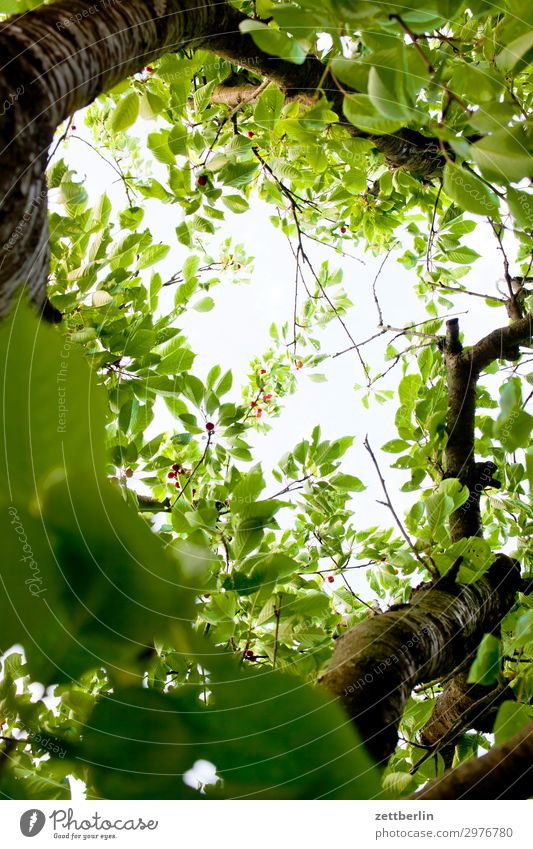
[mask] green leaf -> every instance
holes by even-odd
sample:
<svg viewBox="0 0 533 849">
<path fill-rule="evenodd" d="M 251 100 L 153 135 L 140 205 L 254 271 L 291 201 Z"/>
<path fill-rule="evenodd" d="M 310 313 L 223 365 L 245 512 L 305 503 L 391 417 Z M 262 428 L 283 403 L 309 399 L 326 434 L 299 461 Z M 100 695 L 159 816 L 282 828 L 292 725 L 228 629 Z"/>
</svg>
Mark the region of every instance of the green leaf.
<svg viewBox="0 0 533 849">
<path fill-rule="evenodd" d="M 184 636 L 188 628 L 177 624 L 175 617 L 192 616 L 192 600 L 183 566 L 187 559 L 170 556 L 144 522 L 139 520 L 105 476 L 106 458 L 104 439 L 107 404 L 86 363 L 67 337 L 39 321 L 34 312 L 19 304 L 14 317 L 4 320 L 0 328 L 0 350 L 6 367 L 2 380 L 2 396 L 17 414 L 4 420 L 4 452 L 0 461 L 1 498 L 0 523 L 4 548 L 0 566 L 3 616 L 0 651 L 17 642 L 24 646 L 31 675 L 46 684 L 78 678 L 84 671 L 95 668 L 95 658 L 108 669 L 139 670 L 140 647 L 152 645 L 154 639 L 181 641 L 175 628 Z M 206 566 L 198 560 L 197 578 Z M 39 503 L 39 516 L 35 515 L 34 504 Z"/>
<path fill-rule="evenodd" d="M 195 356 L 184 343 L 183 337 L 178 336 L 163 345 L 159 347 L 158 351 L 161 356 L 161 361 L 158 365 L 157 370 L 159 374 L 174 374 L 184 371 L 188 371 L 192 366 Z"/>
<path fill-rule="evenodd" d="M 164 259 L 167 255 L 170 249 L 169 245 L 160 244 L 152 245 L 144 250 L 137 266 L 139 270 L 141 270 L 149 267 Z"/>
<path fill-rule="evenodd" d="M 412 409 L 417 398 L 422 384 L 422 380 L 419 374 L 411 374 L 404 377 L 399 384 L 398 393 L 401 402 L 407 409 Z"/>
<path fill-rule="evenodd" d="M 248 202 L 243 196 L 239 195 L 224 195 L 222 198 L 223 203 L 233 212 L 239 214 L 246 212 L 249 208 Z"/>
<path fill-rule="evenodd" d="M 495 557 L 487 541 L 476 537 L 463 539 L 454 545 L 448 552 L 452 557 L 452 559 L 460 555 L 463 557 L 457 576 L 457 581 L 460 583 L 472 584 L 479 580 L 488 570 L 495 559 Z"/>
<path fill-rule="evenodd" d="M 471 146 L 471 154 L 476 164 L 487 178 L 499 181 L 519 181 L 533 175 L 533 159 L 528 136 L 519 128 L 505 129 L 485 137 Z"/>
<path fill-rule="evenodd" d="M 285 101 L 284 95 L 274 83 L 271 83 L 260 96 L 255 107 L 254 114 L 254 121 L 260 126 L 271 132 L 275 123 L 279 117 Z"/>
<path fill-rule="evenodd" d="M 517 63 L 533 49 L 533 29 L 518 37 L 504 47 L 496 58 L 496 63 L 497 67 L 505 71 L 509 71 L 513 69 Z"/>
<path fill-rule="evenodd" d="M 355 492 L 360 492 L 365 491 L 366 487 L 359 478 L 348 474 L 337 474 L 331 480 L 331 484 L 340 489 Z"/>
<path fill-rule="evenodd" d="M 395 120 L 385 117 L 377 111 L 368 95 L 362 94 L 346 95 L 343 104 L 343 110 L 346 117 L 353 125 L 367 132 L 379 134 L 388 134 L 396 132 L 403 125 L 403 120 Z"/>
<path fill-rule="evenodd" d="M 463 209 L 484 216 L 494 216 L 498 214 L 499 206 L 497 196 L 483 183 L 481 179 L 469 171 L 448 161 L 444 167 L 443 184 L 444 190 L 450 199 L 457 203 Z"/>
<path fill-rule="evenodd" d="M 530 442 L 530 435 L 533 428 L 533 417 L 522 409 L 522 388 L 520 378 L 510 378 L 502 387 L 500 394 L 500 405 L 501 411 L 494 426 L 494 435 L 501 443 L 507 451 L 512 452 L 519 448 L 527 448 Z"/>
<path fill-rule="evenodd" d="M 117 134 L 131 127 L 135 122 L 139 113 L 139 98 L 136 92 L 130 92 L 122 99 L 119 102 L 112 114 L 110 120 L 110 126 L 113 133 Z"/>
<path fill-rule="evenodd" d="M 470 668 L 468 676 L 468 683 L 474 683 L 486 686 L 492 685 L 496 683 L 499 677 L 501 662 L 501 641 L 491 634 L 485 634 L 477 650 L 476 657 Z"/>
<path fill-rule="evenodd" d="M 304 594 L 299 596 L 291 605 L 290 610 L 290 614 L 296 616 L 302 616 L 314 618 L 322 616 L 329 609 L 330 601 L 327 595 L 319 591 L 309 591 Z"/>
<path fill-rule="evenodd" d="M 302 64 L 306 58 L 306 50 L 301 43 L 280 30 L 275 29 L 255 20 L 246 19 L 239 24 L 240 31 L 251 36 L 258 48 L 272 55 L 277 56 L 287 61 L 297 64 Z"/>
<path fill-rule="evenodd" d="M 119 213 L 119 223 L 122 228 L 134 230 L 140 225 L 144 217 L 144 209 L 140 207 L 131 207 Z"/>
<path fill-rule="evenodd" d="M 524 647 L 531 643 L 533 644 L 533 610 L 527 610 L 518 618 L 515 630 L 515 635 L 514 642 L 518 648 Z"/>
<path fill-rule="evenodd" d="M 164 132 L 157 133 L 152 133 L 148 134 L 147 141 L 148 148 L 151 150 L 157 160 L 163 164 L 174 165 L 176 160 L 173 152 L 169 146 L 168 133 Z"/>
<path fill-rule="evenodd" d="M 199 758 L 214 761 L 223 784 L 209 794 L 225 798 L 273 799 L 366 798 L 379 792 L 379 773 L 360 744 L 353 724 L 347 723 L 340 707 L 316 687 L 300 683 L 295 687 L 295 679 L 275 671 L 269 673 L 267 681 L 239 671 L 237 665 L 217 662 L 217 675 L 210 674 L 209 688 L 213 693 L 215 708 L 207 708 L 199 699 L 200 689 L 191 685 L 169 695 L 138 687 L 118 690 L 100 701 L 87 724 L 77 756 L 92 764 L 97 792 L 104 798 L 172 799 L 201 797 L 184 784 L 182 777 Z M 135 769 L 116 769 L 116 763 L 135 764 Z M 217 740 L 215 757 L 212 743 Z"/>
<path fill-rule="evenodd" d="M 513 736 L 518 733 L 530 723 L 533 716 L 533 711 L 532 706 L 509 700 L 502 703 L 499 708 L 494 724 L 495 745 L 500 745 Z"/>
<path fill-rule="evenodd" d="M 409 449 L 409 444 L 403 440 L 399 439 L 393 439 L 384 444 L 381 449 L 386 452 L 393 453 L 401 453 Z"/>
<path fill-rule="evenodd" d="M 233 382 L 233 378 L 232 371 L 228 370 L 223 376 L 220 380 L 216 388 L 216 396 L 220 397 L 228 392 L 232 388 Z"/>
<path fill-rule="evenodd" d="M 231 186 L 235 188 L 239 188 L 248 185 L 253 179 L 257 172 L 259 165 L 258 160 L 250 161 L 230 163 L 222 169 L 219 175 L 222 182 L 227 186 Z"/>
<path fill-rule="evenodd" d="M 198 312 L 209 312 L 214 308 L 215 304 L 214 300 L 208 296 L 195 303 L 192 307 Z"/>
<path fill-rule="evenodd" d="M 509 186 L 506 194 L 507 202 L 510 211 L 513 217 L 522 230 L 531 230 L 533 227 L 533 196 L 524 191 L 520 191 L 510 186 Z"/>
</svg>

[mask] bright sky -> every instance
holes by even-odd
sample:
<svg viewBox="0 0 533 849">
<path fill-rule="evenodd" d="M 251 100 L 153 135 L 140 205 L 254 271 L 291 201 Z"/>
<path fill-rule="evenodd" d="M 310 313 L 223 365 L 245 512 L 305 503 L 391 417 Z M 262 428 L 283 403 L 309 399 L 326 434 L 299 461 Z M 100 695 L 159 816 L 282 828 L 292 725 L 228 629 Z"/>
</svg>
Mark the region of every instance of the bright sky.
<svg viewBox="0 0 533 849">
<path fill-rule="evenodd" d="M 294 259 L 284 235 L 268 221 L 274 209 L 261 202 L 252 200 L 250 212 L 238 215 L 228 212 L 219 232 L 205 240 L 205 247 L 216 260 L 218 244 L 229 236 L 255 258 L 250 284 L 235 285 L 230 276 L 211 292 L 216 307 L 206 314 L 191 310 L 178 321 L 197 357 L 194 370 L 202 380 L 217 362 L 224 373 L 230 367 L 235 375 L 231 398 L 239 402 L 239 387 L 245 382 L 250 360 L 270 346 L 269 325 L 292 321 L 294 290 Z M 409 473 L 389 468 L 396 456 L 379 452 L 380 446 L 397 435 L 393 426 L 397 401 L 381 406 L 373 401 L 367 411 L 353 385 L 364 383 L 364 374 L 354 351 L 326 360 L 318 369 L 328 378 L 326 383 L 313 383 L 302 369 L 298 374 L 298 391 L 285 401 L 281 417 L 271 420 L 272 431 L 247 435 L 253 444 L 254 460 L 262 463 L 271 492 L 280 488 L 267 472 L 317 424 L 321 426 L 323 439 L 355 434 L 355 443 L 343 460 L 342 471 L 358 476 L 369 488 L 353 500 L 357 526 L 363 528 L 376 524 L 393 525 L 389 510 L 375 502 L 384 497 L 370 459 L 361 442 L 367 433 L 377 455 L 392 499 L 400 512 L 411 504 L 414 496 L 399 492 Z M 346 251 L 363 259 L 365 264 L 344 257 L 309 240 L 305 246 L 316 269 L 327 258 L 331 268 L 342 267 L 344 274 L 343 285 L 354 304 L 345 319 L 352 336 L 359 342 L 376 332 L 378 318 L 371 287 L 383 257 L 374 258 L 346 242 Z M 379 278 L 377 289 L 386 324 L 400 327 L 429 318 L 413 291 L 416 275 L 400 266 L 391 254 Z M 111 167 L 74 136 L 57 152 L 80 177 L 87 177 L 86 188 L 94 201 L 105 191 L 117 209 L 126 207 L 124 187 Z M 189 251 L 176 240 L 175 227 L 182 221 L 180 208 L 149 200 L 142 227 L 150 227 L 154 240 L 172 246 L 165 260 L 146 272 L 159 271 L 164 281 L 180 270 Z M 496 284 L 502 277 L 501 260 L 487 225 L 480 221 L 477 230 L 468 237 L 468 244 L 482 255 L 463 282 L 473 290 L 497 294 Z M 467 345 L 506 321 L 505 311 L 488 308 L 483 301 L 464 296 L 456 298 L 457 312 L 469 311 L 459 317 Z M 320 336 L 323 352 L 333 354 L 350 345 L 341 324 L 334 320 Z M 364 348 L 364 356 L 374 371 L 383 369 L 387 335 Z M 162 403 L 148 435 L 174 429 L 174 421 Z M 400 363 L 376 388 L 395 390 L 401 377 Z M 361 591 L 366 583 L 361 570 L 347 573 L 354 590 Z M 80 114 L 76 115 L 76 136 L 92 140 Z M 154 122 L 139 121 L 134 127 L 137 136 L 154 131 Z M 153 161 L 153 176 L 164 179 L 165 167 Z M 171 310 L 174 290 L 171 286 L 164 292 Z"/>
</svg>

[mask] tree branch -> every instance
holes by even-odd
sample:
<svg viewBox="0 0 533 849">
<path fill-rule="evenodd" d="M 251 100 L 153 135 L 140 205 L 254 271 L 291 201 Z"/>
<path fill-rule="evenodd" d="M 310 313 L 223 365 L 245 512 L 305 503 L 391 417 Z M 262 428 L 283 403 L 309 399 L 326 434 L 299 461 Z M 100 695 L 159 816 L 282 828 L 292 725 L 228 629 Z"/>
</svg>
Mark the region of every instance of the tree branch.
<svg viewBox="0 0 533 849">
<path fill-rule="evenodd" d="M 386 505 L 390 510 L 401 533 L 415 557 L 425 570 L 429 568 L 423 559 L 410 538 L 393 505 L 388 492 L 385 481 L 381 472 L 379 465 L 369 442 L 367 434 L 363 444 L 370 456 L 379 478 L 386 500 Z"/>
<path fill-rule="evenodd" d="M 520 356 L 519 346 L 531 344 L 533 332 L 533 318 L 530 313 L 502 328 L 498 328 L 477 342 L 470 351 L 468 355 L 471 360 L 473 370 L 477 376 L 494 361 L 500 359 L 515 361 Z"/>
<path fill-rule="evenodd" d="M 450 516 L 450 533 L 454 542 L 467 537 L 482 536 L 480 501 L 483 490 L 489 486 L 500 487 L 500 483 L 494 479 L 496 465 L 490 461 L 475 462 L 475 423 L 477 382 L 481 371 L 496 359 L 507 359 L 516 360 L 520 354 L 519 345 L 531 341 L 532 320 L 530 315 L 512 322 L 506 328 L 499 328 L 481 339 L 473 347 L 464 350 L 459 337 L 459 324 L 457 318 L 447 322 L 446 336 L 441 345 L 447 370 L 448 404 L 446 459 L 446 477 L 458 478 L 469 489 L 469 498 Z M 465 710 L 471 700 L 471 690 L 465 676 L 457 676 L 439 697 L 431 717 L 421 733 L 421 740 L 436 745 L 439 738 L 445 741 L 457 718 L 457 711 Z"/>
<path fill-rule="evenodd" d="M 286 95 L 311 103 L 323 92 L 340 118 L 343 114 L 344 96 L 320 60 L 310 55 L 301 66 L 260 52 L 250 36 L 240 33 L 239 24 L 246 18 L 226 2 L 206 0 L 199 6 L 195 0 L 162 0 L 157 5 L 145 0 L 128 0 L 128 4 L 104 2 L 93 5 L 89 14 L 84 0 L 61 0 L 6 19 L 0 31 L 0 52 L 4 61 L 0 74 L 0 90 L 21 92 L 0 126 L 0 148 L 7 158 L 0 177 L 1 218 L 0 225 L 0 314 L 5 313 L 18 286 L 27 286 L 32 300 L 39 308 L 44 304 L 49 263 L 47 219 L 46 156 L 56 128 L 73 112 L 87 106 L 97 97 L 160 56 L 187 46 L 209 50 L 276 83 Z M 375 136 L 361 131 L 346 121 L 345 126 L 350 134 L 371 139 L 390 164 L 418 173 L 422 178 L 430 178 L 441 170 L 445 162 L 437 141 L 412 130 L 401 130 L 391 135 Z"/>
<path fill-rule="evenodd" d="M 442 746 L 452 744 L 464 730 L 473 728 L 483 733 L 491 733 L 498 708 L 503 701 L 516 699 L 514 692 L 506 683 L 487 687 L 477 684 L 469 684 L 467 672 L 457 674 L 439 697 L 429 720 L 420 733 L 420 742 L 434 751 L 439 750 Z M 467 661 L 467 667 L 473 659 L 471 656 Z"/>
<path fill-rule="evenodd" d="M 502 744 L 492 749 L 486 754 L 473 760 L 469 760 L 430 783 L 408 798 L 417 800 L 440 799 L 479 799 L 483 800 L 496 799 L 526 799 L 533 795 L 533 721 L 521 731 Z"/>
<path fill-rule="evenodd" d="M 422 585 L 414 590 L 408 604 L 393 607 L 383 614 L 361 622 L 337 640 L 331 662 L 321 682 L 341 700 L 360 731 L 369 751 L 380 761 L 390 757 L 397 744 L 397 728 L 407 701 L 414 687 L 423 682 L 445 676 L 456 668 L 466 655 L 476 648 L 483 634 L 494 630 L 513 604 L 520 577 L 519 563 L 501 553 L 481 580 L 472 585 Z"/>
<path fill-rule="evenodd" d="M 482 532 L 479 502 L 482 491 L 488 486 L 500 486 L 492 477 L 497 468 L 491 463 L 479 464 L 475 462 L 475 433 L 476 387 L 480 372 L 497 359 L 516 360 L 520 354 L 519 345 L 529 343 L 532 335 L 532 316 L 528 315 L 503 328 L 499 328 L 481 339 L 474 346 L 463 350 L 459 336 L 459 324 L 457 319 L 452 319 L 447 322 L 445 339 L 441 342 L 447 371 L 448 403 L 446 458 L 446 476 L 456 478 L 469 488 L 470 495 L 466 503 L 451 515 L 450 528 L 453 541 L 472 536 L 480 536 Z"/>
</svg>

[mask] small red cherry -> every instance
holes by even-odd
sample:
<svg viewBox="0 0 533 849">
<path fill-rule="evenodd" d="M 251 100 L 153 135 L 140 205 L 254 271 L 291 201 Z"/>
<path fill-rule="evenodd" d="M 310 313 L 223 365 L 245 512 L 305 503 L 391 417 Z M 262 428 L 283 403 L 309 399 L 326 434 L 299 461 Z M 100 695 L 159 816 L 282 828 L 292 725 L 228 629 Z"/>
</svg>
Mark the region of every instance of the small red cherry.
<svg viewBox="0 0 533 849">
<path fill-rule="evenodd" d="M 180 489 L 180 483 L 177 481 L 176 480 L 175 487 L 176 489 Z"/>
<path fill-rule="evenodd" d="M 125 472 L 125 474 L 127 478 L 131 478 L 133 475 L 134 474 L 132 469 L 131 468 L 127 468 Z"/>
<path fill-rule="evenodd" d="M 75 125 L 71 125 L 71 131 L 75 131 L 77 130 L 77 126 Z"/>
<path fill-rule="evenodd" d="M 253 408 L 257 406 L 256 401 L 252 401 L 251 403 L 250 401 L 250 407 Z"/>
<path fill-rule="evenodd" d="M 245 652 L 245 657 L 249 659 L 253 659 L 254 658 L 254 654 L 253 650 L 250 649 Z"/>
<path fill-rule="evenodd" d="M 341 226 L 340 231 L 343 235 L 344 234 L 347 232 L 347 228 L 345 226 Z"/>
<path fill-rule="evenodd" d="M 303 362 L 300 360 L 299 359 L 296 363 L 296 369 L 301 369 L 303 366 Z"/>
<path fill-rule="evenodd" d="M 153 73 L 153 67 L 149 66 L 148 65 L 145 69 L 146 72 L 149 73 Z"/>
<path fill-rule="evenodd" d="M 259 418 L 262 416 L 262 412 L 263 412 L 261 408 L 257 408 L 256 417 Z"/>
<path fill-rule="evenodd" d="M 177 473 L 180 469 L 181 468 L 179 464 L 178 463 L 174 463 L 172 466 L 172 470 Z"/>
<path fill-rule="evenodd" d="M 262 375 L 266 374 L 266 370 L 265 369 L 261 369 L 260 372 L 261 376 Z"/>
<path fill-rule="evenodd" d="M 215 427 L 215 425 L 211 422 L 207 422 L 206 425 L 206 429 L 209 433 L 210 432 L 214 431 Z"/>
<path fill-rule="evenodd" d="M 241 264 L 237 264 L 237 270 L 240 270 L 241 268 Z"/>
<path fill-rule="evenodd" d="M 262 398 L 263 402 L 267 402 L 272 398 L 272 394 L 266 394 L 262 396 Z"/>
<path fill-rule="evenodd" d="M 329 583 L 333 583 L 334 581 L 334 576 L 330 575 L 331 576 L 328 576 L 327 580 Z"/>
<path fill-rule="evenodd" d="M 247 134 L 250 139 L 254 137 L 255 133 L 254 132 L 250 130 Z"/>
<path fill-rule="evenodd" d="M 197 182 L 198 186 L 202 187 L 206 186 L 207 182 L 207 177 L 204 175 L 200 175 L 197 180 Z"/>
<path fill-rule="evenodd" d="M 172 479 L 176 478 L 176 473 L 172 471 L 168 473 L 167 477 L 168 479 Z"/>
</svg>

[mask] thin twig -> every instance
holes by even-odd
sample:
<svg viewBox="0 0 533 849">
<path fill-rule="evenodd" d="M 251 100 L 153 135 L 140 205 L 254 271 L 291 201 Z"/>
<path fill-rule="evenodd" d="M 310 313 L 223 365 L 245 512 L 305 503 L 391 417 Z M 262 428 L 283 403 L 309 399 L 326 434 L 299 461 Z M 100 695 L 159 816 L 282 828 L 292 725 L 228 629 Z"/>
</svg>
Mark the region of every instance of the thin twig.
<svg viewBox="0 0 533 849">
<path fill-rule="evenodd" d="M 301 484 L 305 483 L 309 479 L 312 477 L 310 473 L 301 478 L 290 483 L 283 489 L 271 496 L 267 496 L 267 500 L 271 500 L 276 498 L 283 494 L 292 492 L 295 489 L 300 489 L 302 488 Z"/>
<path fill-rule="evenodd" d="M 274 642 L 274 647 L 272 665 L 273 670 L 276 665 L 278 646 L 279 632 L 281 612 L 282 598 L 281 592 L 278 596 L 278 604 L 274 606 L 274 613 L 276 621 L 275 629 Z"/>
<path fill-rule="evenodd" d="M 373 297 L 376 307 L 378 314 L 378 325 L 379 327 L 383 326 L 384 322 L 382 309 L 377 296 L 376 289 L 376 285 L 382 271 L 391 253 L 395 246 L 395 244 L 393 244 L 386 254 L 382 261 L 376 274 L 373 281 L 372 288 Z"/>
<path fill-rule="evenodd" d="M 209 431 L 206 445 L 203 453 L 201 457 L 191 472 L 190 476 L 188 477 L 186 482 L 174 500 L 171 505 L 171 510 L 177 502 L 183 495 L 193 480 L 195 475 L 197 471 L 204 462 L 207 456 L 208 451 L 210 446 L 212 435 L 214 431 Z"/>
<path fill-rule="evenodd" d="M 370 445 L 367 434 L 363 443 L 371 458 L 377 472 L 386 500 L 386 505 L 390 510 L 401 533 L 416 558 L 423 567 L 427 569 L 427 565 L 421 556 L 410 538 L 393 505 L 389 495 L 385 481 L 374 453 Z"/>
<path fill-rule="evenodd" d="M 436 197 L 433 209 L 432 218 L 426 253 L 426 268 L 428 272 L 430 271 L 431 253 L 433 247 L 433 243 L 436 235 L 435 224 L 438 206 L 439 201 L 443 186 L 442 180 L 441 182 Z"/>
<path fill-rule="evenodd" d="M 417 51 L 425 66 L 429 74 L 433 75 L 435 73 L 435 69 L 418 42 L 419 36 L 414 33 L 398 14 L 391 14 L 390 18 L 397 20 L 404 32 L 409 36 L 414 47 Z"/>
</svg>

